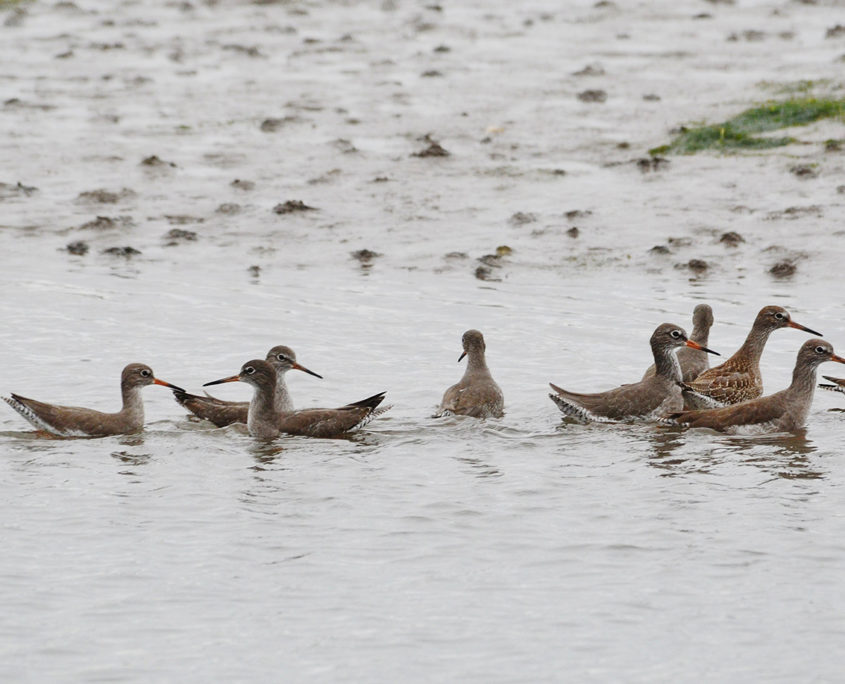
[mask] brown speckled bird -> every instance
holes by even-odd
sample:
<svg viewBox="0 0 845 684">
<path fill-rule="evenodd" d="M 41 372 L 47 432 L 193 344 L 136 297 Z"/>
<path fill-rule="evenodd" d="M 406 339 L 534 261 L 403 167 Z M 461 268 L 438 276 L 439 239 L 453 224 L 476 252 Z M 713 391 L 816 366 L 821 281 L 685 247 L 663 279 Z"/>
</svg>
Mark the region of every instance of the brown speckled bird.
<svg viewBox="0 0 845 684">
<path fill-rule="evenodd" d="M 305 409 L 282 413 L 275 410 L 274 400 L 276 373 L 270 364 L 260 359 L 244 363 L 238 375 L 207 382 L 204 386 L 237 381 L 246 382 L 254 387 L 254 394 L 249 406 L 247 425 L 250 435 L 262 439 L 273 439 L 282 433 L 315 437 L 336 437 L 362 426 L 391 408 L 390 406 L 378 408 L 385 396 L 383 392 L 342 407 L 330 409 Z"/>
<path fill-rule="evenodd" d="M 682 347 L 677 352 L 677 358 L 681 368 L 683 382 L 689 382 L 695 379 L 709 368 L 709 357 L 706 352 L 688 347 Z M 699 304 L 693 310 L 693 329 L 690 335 L 689 339 L 705 348 L 709 342 L 709 333 L 714 321 L 712 308 L 706 304 Z M 651 365 L 643 375 L 643 379 L 655 375 L 656 365 Z"/>
<path fill-rule="evenodd" d="M 774 432 L 794 432 L 804 427 L 814 394 L 817 368 L 823 362 L 830 361 L 845 363 L 845 359 L 834 354 L 833 347 L 826 341 L 819 339 L 810 339 L 804 343 L 798 353 L 791 383 L 789 387 L 771 395 L 730 406 L 706 410 L 683 411 L 672 414 L 664 422 L 692 427 L 704 427 L 735 434 L 760 434 Z"/>
<path fill-rule="evenodd" d="M 759 312 L 745 341 L 738 351 L 722 364 L 704 372 L 695 380 L 684 383 L 683 394 L 686 408 L 693 409 L 712 408 L 734 404 L 760 397 L 763 393 L 763 385 L 760 369 L 760 358 L 770 334 L 775 330 L 786 327 L 796 328 L 817 336 L 822 336 L 818 332 L 792 321 L 790 315 L 784 308 L 777 306 L 766 306 Z"/>
<path fill-rule="evenodd" d="M 178 403 L 200 418 L 206 419 L 220 427 L 235 423 L 246 423 L 248 419 L 248 411 L 250 402 L 226 401 L 208 395 L 202 396 L 191 394 L 181 390 L 174 390 L 174 397 Z M 295 353 L 290 347 L 279 345 L 274 347 L 267 353 L 266 361 L 274 367 L 276 374 L 276 382 L 274 396 L 274 405 L 279 413 L 294 411 L 294 405 L 285 381 L 285 374 L 292 369 L 299 370 L 318 378 L 323 377 L 297 363 Z"/>
<path fill-rule="evenodd" d="M 140 390 L 145 386 L 155 384 L 181 391 L 179 387 L 155 378 L 152 369 L 145 364 L 131 363 L 124 368 L 121 375 L 121 391 L 123 402 L 122 409 L 115 413 L 106 413 L 87 408 L 62 406 L 44 403 L 14 394 L 4 400 L 34 426 L 38 429 L 57 436 L 68 437 L 98 437 L 123 434 L 132 434 L 142 430 L 144 421 L 144 409 Z"/>
<path fill-rule="evenodd" d="M 486 346 L 482 333 L 472 329 L 465 332 L 462 337 L 463 351 L 458 359 L 459 363 L 465 356 L 468 358 L 466 370 L 460 381 L 447 389 L 434 417 L 457 414 L 480 418 L 493 417 L 502 417 L 504 410 L 504 402 L 502 390 L 494 380 L 487 366 L 485 355 Z"/>
<path fill-rule="evenodd" d="M 679 384 L 681 372 L 675 351 L 684 346 L 714 354 L 717 353 L 690 340 L 682 328 L 673 324 L 664 323 L 657 327 L 650 340 L 656 368 L 656 374 L 635 383 L 627 384 L 605 392 L 590 394 L 570 392 L 551 383 L 554 393 L 549 395 L 564 414 L 582 421 L 610 422 L 633 419 L 653 420 L 684 407 Z"/>
</svg>

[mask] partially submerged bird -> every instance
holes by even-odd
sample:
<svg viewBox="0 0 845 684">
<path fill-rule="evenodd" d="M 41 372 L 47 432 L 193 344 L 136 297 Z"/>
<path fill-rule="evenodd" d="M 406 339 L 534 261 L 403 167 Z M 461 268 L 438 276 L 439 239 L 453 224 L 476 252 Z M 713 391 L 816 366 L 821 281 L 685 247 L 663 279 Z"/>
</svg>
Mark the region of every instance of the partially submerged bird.
<svg viewBox="0 0 845 684">
<path fill-rule="evenodd" d="M 796 328 L 817 336 L 822 336 L 818 332 L 792 321 L 789 313 L 781 306 L 766 306 L 759 312 L 745 341 L 738 351 L 722 364 L 705 371 L 694 380 L 686 382 L 684 388 L 685 407 L 694 409 L 711 408 L 734 404 L 759 397 L 763 394 L 763 386 L 759 363 L 765 345 L 771 333 L 775 330 L 786 327 Z"/>
<path fill-rule="evenodd" d="M 486 345 L 482 333 L 472 329 L 465 332 L 462 337 L 463 351 L 458 359 L 459 363 L 465 356 L 468 358 L 466 370 L 460 381 L 446 390 L 435 417 L 453 414 L 458 414 L 481 418 L 502 416 L 504 403 L 502 390 L 494 380 L 487 366 L 485 356 Z"/>
<path fill-rule="evenodd" d="M 682 381 L 689 382 L 695 379 L 709 368 L 709 357 L 707 352 L 689 347 L 682 347 L 676 352 L 678 361 L 681 367 Z M 712 308 L 706 304 L 699 304 L 693 310 L 693 330 L 688 339 L 706 348 L 709 342 L 709 333 L 714 321 Z M 654 375 L 657 367 L 652 364 L 643 375 L 643 379 Z"/>
<path fill-rule="evenodd" d="M 155 378 L 152 369 L 145 364 L 131 363 L 124 368 L 121 375 L 121 391 L 123 403 L 121 410 L 115 413 L 106 413 L 87 408 L 53 405 L 34 400 L 12 393 L 10 397 L 2 397 L 6 402 L 36 428 L 54 435 L 65 437 L 78 437 L 87 436 L 96 437 L 135 433 L 142 430 L 144 421 L 144 410 L 141 392 L 142 387 L 153 384 L 161 385 L 179 391 L 183 391 L 179 387 Z"/>
<path fill-rule="evenodd" d="M 174 390 L 174 399 L 196 416 L 210 421 L 220 428 L 233 423 L 247 423 L 250 402 L 225 401 L 209 395 L 201 396 L 187 393 L 183 390 Z M 285 374 L 290 370 L 299 370 L 321 379 L 323 377 L 296 362 L 296 355 L 290 347 L 280 345 L 274 347 L 267 353 L 266 361 L 274 367 L 276 374 L 276 382 L 274 394 L 274 404 L 278 413 L 294 411 L 294 406 L 285 381 Z"/>
<path fill-rule="evenodd" d="M 827 390 L 845 393 L 845 379 L 837 378 L 829 376 L 822 376 L 827 380 L 834 384 L 819 384 L 819 387 Z"/>
<path fill-rule="evenodd" d="M 305 409 L 281 413 L 276 410 L 274 400 L 276 385 L 276 373 L 270 364 L 261 360 L 252 360 L 243 365 L 238 375 L 207 382 L 205 386 L 237 381 L 245 382 L 253 386 L 254 392 L 248 410 L 247 427 L 252 436 L 262 439 L 273 439 L 282 433 L 315 437 L 336 437 L 362 426 L 388 410 L 390 406 L 378 408 L 385 397 L 384 392 L 335 409 Z"/>
<path fill-rule="evenodd" d="M 650 339 L 656 370 L 655 375 L 647 377 L 638 382 L 624 385 L 605 392 L 589 394 L 570 392 L 550 383 L 555 393 L 549 395 L 564 414 L 582 421 L 608 422 L 635 419 L 651 420 L 659 418 L 670 412 L 680 410 L 683 406 L 680 385 L 681 371 L 675 351 L 684 346 L 714 354 L 718 353 L 688 339 L 683 329 L 673 324 L 664 323 L 657 327 Z"/>
<path fill-rule="evenodd" d="M 836 355 L 831 344 L 821 339 L 810 339 L 804 343 L 798 353 L 790 386 L 774 394 L 730 406 L 706 410 L 683 411 L 670 414 L 664 422 L 692 427 L 705 427 L 735 434 L 758 434 L 772 432 L 795 432 L 804 426 L 811 405 L 816 383 L 817 368 L 822 362 L 830 361 L 845 363 L 845 359 Z"/>
</svg>

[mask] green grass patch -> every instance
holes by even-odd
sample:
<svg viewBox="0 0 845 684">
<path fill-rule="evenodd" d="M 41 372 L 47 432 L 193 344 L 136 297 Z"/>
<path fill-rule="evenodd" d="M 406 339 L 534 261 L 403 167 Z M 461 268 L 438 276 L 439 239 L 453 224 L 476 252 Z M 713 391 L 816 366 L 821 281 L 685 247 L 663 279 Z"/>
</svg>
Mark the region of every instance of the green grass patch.
<svg viewBox="0 0 845 684">
<path fill-rule="evenodd" d="M 709 149 L 725 151 L 742 150 L 758 150 L 784 146 L 795 141 L 793 137 L 759 137 L 758 134 L 795 126 L 804 125 L 826 118 L 833 118 L 845 123 L 845 100 L 810 98 L 802 98 L 770 103 L 747 110 L 721 124 L 684 127 L 671 143 L 651 149 L 649 154 L 690 154 Z"/>
</svg>

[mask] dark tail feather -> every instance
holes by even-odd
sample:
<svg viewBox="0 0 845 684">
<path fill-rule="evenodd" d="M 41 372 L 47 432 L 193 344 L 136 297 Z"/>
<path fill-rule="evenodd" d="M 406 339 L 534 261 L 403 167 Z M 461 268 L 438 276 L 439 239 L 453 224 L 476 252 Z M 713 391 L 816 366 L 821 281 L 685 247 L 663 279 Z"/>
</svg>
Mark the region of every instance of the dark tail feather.
<svg viewBox="0 0 845 684">
<path fill-rule="evenodd" d="M 353 407 L 369 408 L 371 411 L 376 409 L 376 408 L 385 398 L 387 392 L 381 392 L 371 396 L 362 400 L 348 404 L 346 407 L 352 408 Z"/>
</svg>

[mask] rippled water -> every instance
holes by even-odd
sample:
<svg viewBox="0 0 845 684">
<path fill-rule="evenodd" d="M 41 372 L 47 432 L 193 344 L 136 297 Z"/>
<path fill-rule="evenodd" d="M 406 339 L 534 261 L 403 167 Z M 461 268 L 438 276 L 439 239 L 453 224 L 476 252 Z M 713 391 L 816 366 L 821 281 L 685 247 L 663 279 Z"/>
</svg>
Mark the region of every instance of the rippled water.
<svg viewBox="0 0 845 684">
<path fill-rule="evenodd" d="M 120 369 L 131 360 L 150 363 L 159 377 L 194 390 L 281 343 L 325 380 L 291 372 L 288 382 L 298 407 L 339 405 L 386 389 L 393 410 L 347 440 L 285 438 L 259 445 L 241 430 L 191 422 L 162 387 L 146 388 L 147 427 L 142 435 L 91 440 L 38 440 L 14 411 L 0 412 L 0 677 L 4 681 L 665 681 L 836 681 L 843 671 L 843 395 L 818 392 L 805 435 L 740 438 L 644 425 L 562 425 L 546 383 L 590 392 L 637 379 L 651 362 L 647 341 L 656 324 L 671 320 L 688 328 L 695 303 L 708 301 L 717 316 L 709 346 L 728 355 L 738 347 L 759 307 L 776 302 L 845 351 L 841 290 L 841 159 L 810 145 L 759 156 L 673 158 L 668 170 L 641 173 L 633 162 L 678 122 L 744 107 L 758 82 L 836 75 L 837 46 L 822 38 L 830 15 L 808 5 L 671 3 L 662 8 L 600 10 L 589 3 L 426 8 L 423 4 L 77 4 L 33 4 L 0 35 L 3 91 L 3 169 L 0 291 L 2 392 L 114 410 Z M 460 377 L 460 336 L 472 326 L 486 333 L 489 367 L 506 394 L 502 420 L 431 419 L 443 391 Z M 762 362 L 768 392 L 787 385 L 803 332 L 774 332 Z M 604 64 L 607 104 L 587 106 L 574 97 L 586 84 L 571 73 L 595 60 Z M 413 159 L 428 132 L 454 154 L 446 159 Z M 79 197 L 82 192 L 127 188 L 133 193 L 107 205 Z M 799 155 L 820 167 L 818 179 L 803 181 L 787 170 Z M 278 216 L 272 206 L 299 198 L 319 211 Z M 763 42 L 725 40 L 739 26 L 766 30 Z M 767 269 L 784 258 L 798 266 L 793 278 L 775 279 Z M 167 245 L 173 227 L 196 231 L 198 240 Z M 718 241 L 723 231 L 738 230 L 746 241 L 733 249 Z M 142 253 L 127 259 L 101 253 L 112 246 L 132 246 Z M 801 134 L 814 141 L 842 134 L 822 125 Z M 72 257 L 64 248 L 75 239 L 88 242 L 89 254 Z M 218 395 L 246 399 L 247 387 L 227 384 Z M 295 116 L 275 131 L 261 131 L 262 120 Z M 786 45 L 817 64 L 779 58 Z M 349 253 L 365 248 L 380 254 L 363 265 Z M 151 153 L 178 166 L 138 166 Z M 110 226 L 84 227 L 99 215 L 114 219 Z M 692 257 L 709 262 L 703 273 L 686 266 Z M 236 179 L 255 181 L 253 191 L 229 184 Z M 512 253 L 478 261 L 506 244 Z M 640 98 L 656 90 L 663 104 Z"/>
</svg>

